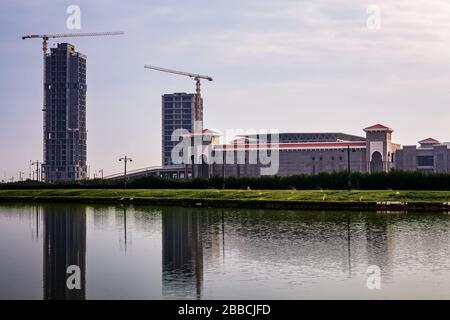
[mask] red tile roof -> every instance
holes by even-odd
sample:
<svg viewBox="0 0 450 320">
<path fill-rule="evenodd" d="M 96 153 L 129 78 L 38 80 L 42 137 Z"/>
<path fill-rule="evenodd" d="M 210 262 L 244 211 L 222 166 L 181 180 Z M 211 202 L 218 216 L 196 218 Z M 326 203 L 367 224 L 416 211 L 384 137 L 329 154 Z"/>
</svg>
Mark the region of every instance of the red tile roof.
<svg viewBox="0 0 450 320">
<path fill-rule="evenodd" d="M 390 128 L 385 126 L 381 124 L 376 124 L 374 125 L 366 128 L 363 130 L 381 130 L 390 129 Z"/>
<path fill-rule="evenodd" d="M 212 135 L 217 136 L 221 134 L 217 131 L 210 129 L 204 129 L 201 131 L 195 131 L 190 134 L 191 135 Z"/>
<path fill-rule="evenodd" d="M 339 149 L 346 148 L 349 146 L 352 148 L 366 148 L 366 141 L 357 141 L 355 142 L 328 142 L 306 143 L 292 143 L 266 144 L 238 144 L 216 145 L 215 144 L 214 149 L 218 151 L 223 150 L 224 147 L 229 150 L 238 149 L 277 149 L 281 150 L 298 149 Z"/>
<path fill-rule="evenodd" d="M 429 138 L 419 141 L 419 144 L 436 144 L 440 143 L 439 141 L 435 139 L 430 137 L 431 138 Z"/>
</svg>

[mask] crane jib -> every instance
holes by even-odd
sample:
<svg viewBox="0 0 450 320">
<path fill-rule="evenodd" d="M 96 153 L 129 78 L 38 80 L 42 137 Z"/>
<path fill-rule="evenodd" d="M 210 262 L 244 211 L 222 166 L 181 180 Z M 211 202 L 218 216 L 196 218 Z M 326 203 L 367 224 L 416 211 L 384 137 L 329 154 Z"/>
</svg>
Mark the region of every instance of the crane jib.
<svg viewBox="0 0 450 320">
<path fill-rule="evenodd" d="M 187 76 L 195 80 L 201 79 L 205 79 L 209 81 L 213 81 L 212 77 L 208 76 L 202 75 L 186 72 L 168 69 L 154 66 L 148 65 L 144 65 L 144 68 L 150 69 L 163 72 L 175 74 L 180 75 Z"/>
<path fill-rule="evenodd" d="M 52 38 L 73 37 L 78 37 L 99 36 L 103 36 L 118 35 L 122 35 L 125 33 L 121 31 L 118 32 L 105 32 L 85 33 L 80 33 L 62 34 L 58 34 L 30 35 L 26 35 L 22 37 L 23 40 L 33 38 L 38 38 L 47 39 Z"/>
</svg>

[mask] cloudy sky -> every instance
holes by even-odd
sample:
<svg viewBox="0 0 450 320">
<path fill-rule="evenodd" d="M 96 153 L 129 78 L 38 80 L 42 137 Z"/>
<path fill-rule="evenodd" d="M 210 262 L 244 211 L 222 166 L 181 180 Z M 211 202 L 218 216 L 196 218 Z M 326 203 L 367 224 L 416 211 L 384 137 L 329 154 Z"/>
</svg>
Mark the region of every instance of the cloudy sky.
<svg viewBox="0 0 450 320">
<path fill-rule="evenodd" d="M 23 34 L 110 31 L 124 30 L 126 36 L 71 39 L 77 50 L 88 55 L 87 82 L 88 160 L 92 174 L 103 167 L 106 174 L 120 172 L 121 164 L 116 160 L 125 153 L 134 158 L 132 168 L 161 164 L 161 95 L 165 93 L 194 91 L 194 83 L 189 79 L 143 69 L 144 63 L 210 75 L 215 80 L 203 84 L 205 126 L 222 130 L 231 129 L 264 128 L 285 131 L 338 131 L 362 135 L 362 128 L 377 123 L 382 123 L 395 129 L 394 141 L 403 144 L 414 144 L 419 140 L 431 136 L 442 141 L 450 141 L 450 0 L 183 0 L 121 1 L 1 0 L 0 5 L 0 100 L 0 180 L 28 171 L 29 159 L 42 160 L 42 68 L 41 45 L 39 40 L 20 40 Z M 74 4 L 81 8 L 81 30 L 67 30 L 67 7 Z M 373 16 L 367 11 L 370 4 L 380 8 L 381 22 L 379 29 L 368 28 Z"/>
</svg>

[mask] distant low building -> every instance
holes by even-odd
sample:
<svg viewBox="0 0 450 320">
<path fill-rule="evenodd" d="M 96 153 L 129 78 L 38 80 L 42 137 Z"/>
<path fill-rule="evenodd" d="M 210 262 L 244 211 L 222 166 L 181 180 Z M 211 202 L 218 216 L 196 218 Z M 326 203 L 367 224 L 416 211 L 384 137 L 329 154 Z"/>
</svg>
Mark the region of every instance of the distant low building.
<svg viewBox="0 0 450 320">
<path fill-rule="evenodd" d="M 257 134 L 237 136 L 232 142 L 225 144 L 218 143 L 218 132 L 203 129 L 202 135 L 214 137 L 208 139 L 213 156 L 204 154 L 200 163 L 191 164 L 195 177 L 223 176 L 259 176 L 264 175 L 263 170 L 277 161 L 277 171 L 269 174 L 281 176 L 287 176 L 295 174 L 313 174 L 348 170 L 349 166 L 352 172 L 386 172 L 392 169 L 409 170 L 417 170 L 435 172 L 450 172 L 450 144 L 441 143 L 433 139 L 427 139 L 420 142 L 420 147 L 412 146 L 402 147 L 398 144 L 392 142 L 392 129 L 381 124 L 377 124 L 364 129 L 365 137 L 358 136 L 342 133 L 280 133 L 276 142 L 270 141 Z M 271 164 L 262 163 L 259 156 L 255 156 L 255 152 L 272 154 Z M 224 161 L 218 163 L 216 160 L 222 158 Z"/>
<path fill-rule="evenodd" d="M 428 138 L 419 142 L 419 148 L 415 145 L 403 146 L 404 147 L 396 152 L 395 157 L 396 167 L 403 170 L 415 171 L 415 170 L 431 172 L 450 172 L 450 143 L 442 143 L 435 139 L 431 138 Z"/>
<path fill-rule="evenodd" d="M 216 176 L 253 177 L 268 175 L 286 176 L 298 174 L 316 174 L 324 172 L 352 171 L 365 173 L 384 172 L 394 169 L 409 171 L 438 172 L 450 172 L 450 142 L 444 143 L 432 138 L 428 138 L 419 142 L 419 146 L 402 146 L 392 141 L 392 128 L 379 124 L 364 128 L 365 136 L 358 136 L 339 132 L 311 133 L 279 133 L 273 137 L 259 134 L 246 134 L 236 136 L 231 142 L 224 144 L 220 143 L 220 132 L 211 129 L 193 130 L 186 128 L 190 133 L 185 135 L 187 145 L 193 147 L 188 153 L 187 157 L 180 151 L 178 161 L 181 157 L 183 161 L 160 167 L 154 167 L 137 170 L 129 176 L 140 176 L 154 174 L 161 176 L 173 178 L 209 177 Z M 173 157 L 172 150 L 181 141 L 177 141 L 168 150 L 167 157 Z M 204 152 L 196 153 L 192 151 L 201 145 Z M 121 179 L 121 173 L 107 178 Z M 276 170 L 268 170 L 272 167 Z"/>
</svg>

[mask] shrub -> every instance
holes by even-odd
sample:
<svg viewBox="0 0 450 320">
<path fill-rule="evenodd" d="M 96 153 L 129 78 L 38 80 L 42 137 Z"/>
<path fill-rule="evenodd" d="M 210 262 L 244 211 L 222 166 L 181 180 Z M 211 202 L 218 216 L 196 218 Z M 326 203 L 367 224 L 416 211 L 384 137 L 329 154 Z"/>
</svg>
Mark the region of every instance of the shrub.
<svg viewBox="0 0 450 320">
<path fill-rule="evenodd" d="M 321 173 L 314 175 L 301 174 L 283 177 L 277 176 L 249 177 L 228 177 L 224 179 L 220 176 L 214 176 L 208 179 L 170 179 L 152 175 L 129 179 L 127 188 L 172 189 L 202 189 L 211 188 L 222 189 L 223 185 L 228 189 L 245 189 L 249 187 L 253 189 L 294 189 L 301 190 L 322 188 L 323 189 L 348 189 L 348 175 L 345 171 L 329 173 Z M 383 172 L 370 174 L 355 172 L 351 173 L 351 182 L 352 188 L 366 190 L 374 189 L 419 190 L 450 190 L 450 173 L 437 173 L 415 172 L 393 170 L 387 173 Z M 123 188 L 123 179 L 110 180 L 95 179 L 73 182 L 44 183 L 29 180 L 20 182 L 0 184 L 0 189 L 46 189 L 93 188 Z"/>
</svg>

